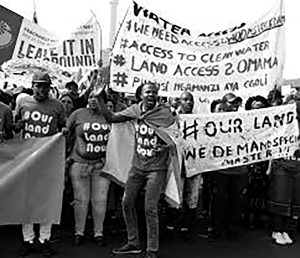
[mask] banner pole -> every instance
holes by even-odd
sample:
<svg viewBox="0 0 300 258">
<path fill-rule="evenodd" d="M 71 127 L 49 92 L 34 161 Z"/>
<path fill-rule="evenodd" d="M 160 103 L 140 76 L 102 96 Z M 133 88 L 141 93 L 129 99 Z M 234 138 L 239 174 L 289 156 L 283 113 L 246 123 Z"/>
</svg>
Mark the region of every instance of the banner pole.
<svg viewBox="0 0 300 258">
<path fill-rule="evenodd" d="M 36 6 L 36 2 L 37 1 L 33 0 L 34 11 L 33 18 L 33 22 L 36 24 L 38 24 L 37 15 Z"/>
<path fill-rule="evenodd" d="M 100 59 L 98 64 L 99 68 L 101 68 L 103 64 L 102 55 L 102 48 L 103 50 L 102 41 L 102 29 L 98 19 L 97 18 L 94 12 L 92 11 L 94 10 L 90 10 L 92 14 L 95 19 L 100 31 Z"/>
</svg>

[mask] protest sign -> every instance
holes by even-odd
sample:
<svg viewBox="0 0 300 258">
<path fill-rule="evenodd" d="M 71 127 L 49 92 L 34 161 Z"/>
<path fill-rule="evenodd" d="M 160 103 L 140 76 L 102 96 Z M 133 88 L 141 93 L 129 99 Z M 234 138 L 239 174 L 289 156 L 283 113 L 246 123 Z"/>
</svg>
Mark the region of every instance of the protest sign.
<svg viewBox="0 0 300 258">
<path fill-rule="evenodd" d="M 195 97 L 196 106 L 200 105 L 199 111 L 208 112 L 210 103 L 215 99 L 219 99 L 228 92 L 233 92 L 243 98 L 252 95 L 254 90 L 258 90 L 261 95 L 266 95 L 281 79 L 284 62 L 284 37 L 283 33 L 285 17 L 281 6 L 271 10 L 263 17 L 251 24 L 242 24 L 231 29 L 209 35 L 201 34 L 197 36 L 190 30 L 171 23 L 163 18 L 133 2 L 118 33 L 112 53 L 111 72 L 111 85 L 114 90 L 122 92 L 134 93 L 137 87 L 143 83 L 149 81 L 155 82 L 160 88 L 160 96 L 178 96 L 185 90 L 191 91 Z"/>
<path fill-rule="evenodd" d="M 76 71 L 80 68 L 84 68 L 93 69 L 99 66 L 97 64 L 100 58 L 100 37 L 99 28 L 94 17 L 90 18 L 87 23 L 81 26 L 65 40 L 59 40 L 56 36 L 40 26 L 9 10 L 0 5 L 0 24 L 1 28 L 0 33 L 0 64 L 7 63 L 2 66 L 5 70 L 6 74 L 19 80 L 18 76 L 29 78 L 32 74 L 32 72 L 38 69 L 44 69 L 51 72 L 54 70 L 58 71 L 58 66 L 63 71 L 57 74 L 52 74 L 53 77 L 58 77 L 58 79 L 54 78 L 53 82 L 57 85 L 56 81 L 65 82 L 66 77 L 70 71 Z"/>
<path fill-rule="evenodd" d="M 207 171 L 212 171 L 264 161 L 283 157 L 292 156 L 298 147 L 298 123 L 295 103 L 289 105 L 239 112 L 205 114 L 199 115 L 180 115 L 180 123 L 183 136 L 187 174 L 188 177 Z"/>
<path fill-rule="evenodd" d="M 26 59 L 11 59 L 0 66 L 4 72 L 7 76 L 6 81 L 10 82 L 17 85 L 21 85 L 27 88 L 31 87 L 32 83 L 32 77 L 35 72 L 41 71 L 46 72 L 50 75 L 51 79 L 52 85 L 59 88 L 63 88 L 66 83 L 72 80 L 72 72 L 65 68 L 52 62 L 46 61 L 39 59 L 30 59 L 24 58 Z"/>
<path fill-rule="evenodd" d="M 20 140 L 14 139 L 0 144 L 0 225 L 9 224 L 44 223 L 59 223 L 61 215 L 62 199 L 64 184 L 65 144 L 64 138 L 60 133 L 50 137 L 36 138 L 25 140 Z"/>
</svg>

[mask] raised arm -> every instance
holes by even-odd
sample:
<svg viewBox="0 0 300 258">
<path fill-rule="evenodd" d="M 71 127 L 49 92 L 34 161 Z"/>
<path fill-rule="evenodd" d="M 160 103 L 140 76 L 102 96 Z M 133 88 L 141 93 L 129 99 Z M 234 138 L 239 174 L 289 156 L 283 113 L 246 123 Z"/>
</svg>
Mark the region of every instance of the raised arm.
<svg viewBox="0 0 300 258">
<path fill-rule="evenodd" d="M 127 112 L 132 108 L 130 107 L 128 108 L 123 111 L 114 113 L 108 110 L 105 103 L 104 102 L 103 98 L 100 93 L 97 98 L 100 108 L 104 116 L 109 123 L 119 123 L 129 121 L 135 119 L 135 117 L 128 114 L 131 112 Z"/>
</svg>

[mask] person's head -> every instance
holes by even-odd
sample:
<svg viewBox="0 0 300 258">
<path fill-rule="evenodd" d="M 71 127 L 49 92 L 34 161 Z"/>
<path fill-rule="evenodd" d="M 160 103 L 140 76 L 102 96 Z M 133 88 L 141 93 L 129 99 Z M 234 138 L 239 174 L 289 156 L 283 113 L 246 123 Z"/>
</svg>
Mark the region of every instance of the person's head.
<svg viewBox="0 0 300 258">
<path fill-rule="evenodd" d="M 142 101 L 141 94 L 143 85 L 141 85 L 136 89 L 135 96 L 136 102 L 138 103 Z"/>
<path fill-rule="evenodd" d="M 93 110 L 93 111 L 97 112 L 101 111 L 99 109 L 98 100 L 96 95 L 94 91 L 91 91 L 88 97 L 88 105 L 89 109 Z"/>
<path fill-rule="evenodd" d="M 224 105 L 226 104 L 222 103 L 222 100 L 220 99 L 216 99 L 218 100 L 213 100 L 211 104 L 210 111 L 211 109 L 211 113 L 225 112 L 224 111 Z"/>
<path fill-rule="evenodd" d="M 49 94 L 51 87 L 51 79 L 48 73 L 39 71 L 33 75 L 32 82 L 32 87 L 34 94 L 33 93 L 34 98 L 38 101 L 42 101 L 47 99 L 49 98 Z"/>
<path fill-rule="evenodd" d="M 284 102 L 283 100 L 283 104 L 289 104 L 296 103 L 298 100 L 299 99 L 297 95 L 296 96 L 296 92 L 293 92 L 291 93 L 285 97 Z"/>
<path fill-rule="evenodd" d="M 67 93 L 65 94 L 63 94 L 60 98 L 60 100 L 63 104 L 65 108 L 66 114 L 68 116 L 73 112 L 74 108 L 74 101 L 71 95 Z"/>
<path fill-rule="evenodd" d="M 100 68 L 98 74 L 99 72 L 99 78 L 100 76 L 101 83 L 108 84 L 109 84 L 110 80 L 110 66 L 104 66 Z"/>
<path fill-rule="evenodd" d="M 176 110 L 179 106 L 181 104 L 180 99 L 181 98 L 175 97 L 171 97 L 170 96 L 169 101 L 170 106 Z"/>
<path fill-rule="evenodd" d="M 270 91 L 267 98 L 268 101 L 271 106 L 277 106 L 282 104 L 283 102 L 283 97 L 280 90 L 276 89 L 274 89 Z"/>
<path fill-rule="evenodd" d="M 109 98 L 111 98 L 116 104 L 119 100 L 119 93 L 115 91 L 111 88 L 108 88 L 107 90 L 107 94 Z"/>
<path fill-rule="evenodd" d="M 107 109 L 111 111 L 112 112 L 116 111 L 115 110 L 115 104 L 113 100 L 109 98 L 108 97 L 106 104 Z"/>
<path fill-rule="evenodd" d="M 0 89 L 0 102 L 1 102 L 7 105 L 10 105 L 12 98 L 9 94 L 5 92 Z"/>
<path fill-rule="evenodd" d="M 69 81 L 71 82 L 67 82 L 65 86 L 65 87 L 68 91 L 69 94 L 74 98 L 78 98 L 78 84 L 74 81 Z"/>
<path fill-rule="evenodd" d="M 184 114 L 191 114 L 193 110 L 194 106 L 194 100 L 193 96 L 190 92 L 186 91 L 181 94 L 180 99 L 181 112 Z"/>
<path fill-rule="evenodd" d="M 249 97 L 245 104 L 245 110 L 249 110 L 256 109 L 265 108 L 269 106 L 269 103 L 267 99 L 259 95 L 256 96 L 250 97 Z"/>
<path fill-rule="evenodd" d="M 153 109 L 156 105 L 158 100 L 158 88 L 155 83 L 147 82 L 149 83 L 145 83 L 142 87 L 141 94 L 141 99 L 143 103 L 145 110 L 149 110 Z"/>
<path fill-rule="evenodd" d="M 224 95 L 222 99 L 222 103 L 224 103 L 224 111 L 227 112 L 233 112 L 237 111 L 239 107 L 240 107 L 242 103 L 242 99 L 241 97 L 237 97 L 235 94 L 231 93 L 228 93 Z"/>
</svg>

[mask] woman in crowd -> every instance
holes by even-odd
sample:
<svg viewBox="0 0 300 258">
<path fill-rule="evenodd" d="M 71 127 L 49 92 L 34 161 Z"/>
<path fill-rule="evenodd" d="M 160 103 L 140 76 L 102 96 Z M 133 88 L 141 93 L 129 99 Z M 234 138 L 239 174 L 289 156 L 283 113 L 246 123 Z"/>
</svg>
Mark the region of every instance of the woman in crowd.
<svg viewBox="0 0 300 258">
<path fill-rule="evenodd" d="M 66 118 L 69 118 L 71 114 L 74 110 L 74 100 L 72 96 L 70 94 L 66 93 L 62 95 L 61 95 L 59 99 L 61 99 L 59 100 L 63 103 L 65 110 L 66 114 Z"/>
<path fill-rule="evenodd" d="M 107 98 L 107 100 L 106 105 L 108 110 L 112 112 L 115 112 L 115 102 L 111 99 L 113 98 Z"/>
<path fill-rule="evenodd" d="M 70 154 L 72 150 L 75 139 L 75 135 L 74 134 L 72 138 L 68 137 L 67 138 L 66 147 L 66 151 L 67 157 L 66 155 L 65 172 L 65 185 L 63 197 L 63 203 L 61 220 L 61 224 L 62 226 L 66 226 L 73 225 L 74 219 L 73 209 L 70 204 L 73 202 L 73 191 L 69 170 L 70 172 L 71 159 L 69 159 L 68 154 Z M 61 95 L 59 99 L 62 103 L 65 109 L 66 118 L 66 122 L 74 110 L 75 108 L 74 102 L 74 99 L 71 94 L 67 93 Z M 52 240 L 60 237 L 58 231 L 57 234 L 54 230 L 52 237 L 54 235 L 53 239 Z"/>
<path fill-rule="evenodd" d="M 268 207 L 269 211 L 272 215 L 273 222 L 272 229 L 272 238 L 276 244 L 281 245 L 291 244 L 294 242 L 293 235 L 295 228 L 291 227 L 292 224 L 296 225 L 296 221 L 298 220 L 300 213 L 300 159 L 294 156 L 273 160 L 272 163 L 270 178 L 270 197 L 268 203 Z M 288 104 L 297 102 L 297 106 L 298 120 L 299 118 L 299 102 L 294 98 L 289 98 L 289 96 L 283 104 Z"/>
<path fill-rule="evenodd" d="M 90 200 L 92 205 L 92 213 L 94 225 L 94 241 L 100 246 L 105 246 L 105 240 L 103 234 L 103 224 L 106 212 L 107 196 L 110 182 L 107 178 L 102 177 L 101 170 L 105 163 L 106 147 L 110 131 L 110 125 L 104 117 L 97 103 L 94 92 L 90 92 L 88 99 L 88 108 L 79 109 L 72 113 L 67 123 L 70 137 L 76 136 L 74 146 L 70 157 L 73 161 L 70 171 L 71 179 L 74 191 L 75 234 L 74 237 L 74 244 L 79 245 L 83 242 L 84 238 L 85 227 L 89 204 Z"/>
<path fill-rule="evenodd" d="M 248 226 L 251 228 L 258 226 L 262 218 L 264 208 L 266 207 L 266 203 L 269 183 L 269 178 L 267 172 L 269 165 L 269 161 L 263 161 L 261 162 L 255 163 L 248 166 L 248 182 L 247 193 L 248 203 L 246 213 L 246 217 L 248 221 Z M 245 110 L 250 110 L 264 108 L 269 107 L 270 105 L 267 99 L 263 97 L 258 95 L 258 96 L 251 97 L 246 101 L 245 106 Z"/>
</svg>

